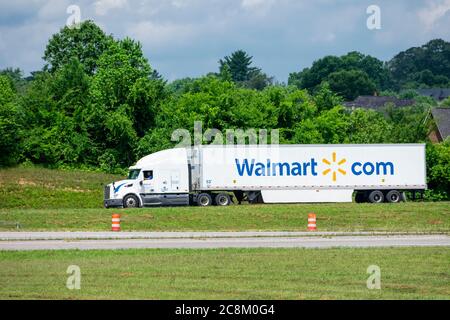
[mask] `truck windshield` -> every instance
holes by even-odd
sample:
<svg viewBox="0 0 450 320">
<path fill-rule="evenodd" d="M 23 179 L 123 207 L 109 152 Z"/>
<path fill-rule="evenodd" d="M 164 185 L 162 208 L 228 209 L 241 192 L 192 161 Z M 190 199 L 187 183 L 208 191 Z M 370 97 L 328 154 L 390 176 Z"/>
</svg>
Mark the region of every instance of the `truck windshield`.
<svg viewBox="0 0 450 320">
<path fill-rule="evenodd" d="M 139 177 L 140 169 L 134 169 L 129 171 L 128 178 L 129 180 L 133 180 L 137 179 L 138 175 Z"/>
</svg>

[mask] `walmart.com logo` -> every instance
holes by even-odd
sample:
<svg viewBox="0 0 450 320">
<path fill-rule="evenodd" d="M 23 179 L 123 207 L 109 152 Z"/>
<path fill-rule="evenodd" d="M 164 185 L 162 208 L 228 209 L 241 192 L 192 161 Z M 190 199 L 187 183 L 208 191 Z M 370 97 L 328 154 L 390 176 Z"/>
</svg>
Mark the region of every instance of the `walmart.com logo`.
<svg viewBox="0 0 450 320">
<path fill-rule="evenodd" d="M 277 162 L 273 162 L 270 158 L 263 161 L 259 161 L 255 158 L 251 159 L 235 159 L 236 170 L 238 175 L 242 177 L 245 176 L 267 177 L 274 176 L 295 176 L 302 177 L 311 176 L 315 177 L 319 175 L 321 169 L 317 160 L 312 156 L 309 161 Z M 395 166 L 393 162 L 389 161 L 379 161 L 375 162 L 369 161 L 352 161 L 348 163 L 350 174 L 356 176 L 392 176 L 395 174 Z M 333 151 L 331 159 L 323 158 L 322 163 L 326 165 L 322 173 L 323 176 L 331 176 L 331 181 L 336 182 L 338 175 L 343 176 L 347 176 L 347 172 L 342 166 L 348 162 L 346 158 L 337 159 L 337 154 Z"/>
<path fill-rule="evenodd" d="M 332 159 L 331 161 L 325 158 L 321 161 L 332 168 L 328 168 L 321 173 L 325 176 L 332 172 L 332 181 L 336 183 L 337 177 L 337 173 L 344 175 L 348 174 L 347 173 L 347 172 L 341 168 L 338 167 L 342 165 L 348 161 L 344 158 L 337 162 L 336 156 L 336 152 L 332 152 Z"/>
</svg>

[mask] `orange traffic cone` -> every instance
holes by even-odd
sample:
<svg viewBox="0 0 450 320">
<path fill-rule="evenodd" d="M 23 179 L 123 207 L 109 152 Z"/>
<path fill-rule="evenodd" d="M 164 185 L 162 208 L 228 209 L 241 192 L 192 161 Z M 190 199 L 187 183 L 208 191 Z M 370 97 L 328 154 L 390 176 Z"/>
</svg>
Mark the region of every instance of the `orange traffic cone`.
<svg viewBox="0 0 450 320">
<path fill-rule="evenodd" d="M 315 231 L 317 230 L 316 223 L 316 214 L 308 214 L 308 230 L 311 231 Z"/>
<path fill-rule="evenodd" d="M 112 214 L 112 231 L 120 231 L 120 214 Z"/>
</svg>

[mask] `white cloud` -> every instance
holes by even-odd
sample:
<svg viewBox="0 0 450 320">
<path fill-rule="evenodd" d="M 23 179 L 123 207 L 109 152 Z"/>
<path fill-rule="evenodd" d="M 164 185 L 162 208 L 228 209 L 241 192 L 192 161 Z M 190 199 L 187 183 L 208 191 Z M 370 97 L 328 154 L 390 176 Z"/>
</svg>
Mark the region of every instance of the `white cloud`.
<svg viewBox="0 0 450 320">
<path fill-rule="evenodd" d="M 324 33 L 319 33 L 313 36 L 312 41 L 312 42 L 317 43 L 327 43 L 334 42 L 336 39 L 336 34 L 333 32 L 322 32 Z"/>
<path fill-rule="evenodd" d="M 182 8 L 187 6 L 188 4 L 186 0 L 182 1 L 184 0 L 172 0 L 171 3 L 174 7 L 178 8 Z"/>
<path fill-rule="evenodd" d="M 265 12 L 272 7 L 272 6 L 275 2 L 275 0 L 242 0 L 241 5 L 244 9 L 260 11 L 265 11 Z"/>
<path fill-rule="evenodd" d="M 38 12 L 38 18 L 41 20 L 54 21 L 56 20 L 65 21 L 67 16 L 67 11 L 66 13 L 67 8 L 70 4 L 68 0 L 50 0 L 40 7 L 40 8 Z"/>
<path fill-rule="evenodd" d="M 138 40 L 148 45 L 153 48 L 168 45 L 177 45 L 181 43 L 185 43 L 193 38 L 196 34 L 196 33 L 192 25 L 183 25 L 170 22 L 162 23 L 156 23 L 149 21 L 144 21 L 133 25 L 128 29 L 129 33 Z"/>
<path fill-rule="evenodd" d="M 106 15 L 110 10 L 115 9 L 119 9 L 125 7 L 127 4 L 127 0 L 99 0 L 94 3 L 95 11 L 95 13 L 101 16 Z"/>
<path fill-rule="evenodd" d="M 437 21 L 447 14 L 447 12 L 450 11 L 450 0 L 445 0 L 441 1 L 429 1 L 427 7 L 422 9 L 418 11 L 419 18 L 425 26 L 427 30 L 431 30 Z"/>
</svg>

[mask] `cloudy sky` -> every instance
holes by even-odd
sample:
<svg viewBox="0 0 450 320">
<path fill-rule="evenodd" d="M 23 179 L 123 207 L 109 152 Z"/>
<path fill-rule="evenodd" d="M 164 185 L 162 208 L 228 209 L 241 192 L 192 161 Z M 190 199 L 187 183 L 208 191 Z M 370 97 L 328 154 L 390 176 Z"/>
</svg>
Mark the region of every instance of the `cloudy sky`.
<svg viewBox="0 0 450 320">
<path fill-rule="evenodd" d="M 168 80 L 189 76 L 197 76 L 212 71 L 217 71 L 219 59 L 237 49 L 244 49 L 254 57 L 254 62 L 268 74 L 275 76 L 278 81 L 285 82 L 290 72 L 297 71 L 309 66 L 316 59 L 329 54 L 339 55 L 355 50 L 387 60 L 400 51 L 413 46 L 419 46 L 434 38 L 441 38 L 450 42 L 450 0 L 389 0 L 383 1 L 365 0 L 201 0 L 45 0 L 0 0 L 0 69 L 7 67 L 19 67 L 27 73 L 43 66 L 42 56 L 49 37 L 65 25 L 70 15 L 67 11 L 70 5 L 76 5 L 80 8 L 82 20 L 94 20 L 107 33 L 119 38 L 128 36 L 140 41 L 151 64 Z M 377 5 L 381 11 L 381 29 L 369 30 L 366 25 L 369 15 L 366 11 L 370 5 Z"/>
</svg>

